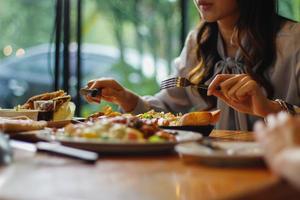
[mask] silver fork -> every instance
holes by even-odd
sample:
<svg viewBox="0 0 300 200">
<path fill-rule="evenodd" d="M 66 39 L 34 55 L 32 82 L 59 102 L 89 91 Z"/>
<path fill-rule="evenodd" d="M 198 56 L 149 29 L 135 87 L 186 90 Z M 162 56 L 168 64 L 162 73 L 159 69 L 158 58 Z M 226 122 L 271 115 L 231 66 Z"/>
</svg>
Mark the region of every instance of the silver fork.
<svg viewBox="0 0 300 200">
<path fill-rule="evenodd" d="M 198 88 L 206 90 L 208 89 L 208 86 L 204 84 L 194 84 L 187 79 L 188 78 L 180 77 L 175 77 L 173 78 L 172 78 L 162 81 L 160 86 L 160 90 L 171 88 L 177 87 L 182 88 L 191 86 L 192 87 Z"/>
</svg>

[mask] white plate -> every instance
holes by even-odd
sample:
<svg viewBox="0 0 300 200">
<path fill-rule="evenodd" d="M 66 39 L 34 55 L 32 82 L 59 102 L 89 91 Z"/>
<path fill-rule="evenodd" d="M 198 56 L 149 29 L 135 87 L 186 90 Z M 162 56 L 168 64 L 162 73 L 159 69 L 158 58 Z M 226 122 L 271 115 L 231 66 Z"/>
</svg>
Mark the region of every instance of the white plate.
<svg viewBox="0 0 300 200">
<path fill-rule="evenodd" d="M 73 147 L 92 151 L 102 153 L 116 153 L 120 154 L 129 153 L 151 153 L 167 151 L 173 150 L 175 145 L 180 143 L 187 142 L 196 141 L 201 139 L 202 135 L 198 133 L 187 131 L 167 131 L 170 132 L 175 132 L 177 133 L 176 137 L 177 141 L 175 142 L 159 142 L 155 143 L 147 142 L 134 142 L 112 141 L 103 141 L 96 139 L 72 138 L 55 136 L 48 131 L 42 131 L 37 134 L 38 138 L 43 140 L 50 141 L 54 141 L 62 143 L 64 145 Z"/>
<path fill-rule="evenodd" d="M 205 164 L 226 166 L 229 165 L 254 165 L 262 163 L 262 150 L 257 143 L 253 142 L 226 142 L 216 141 L 212 143 L 223 149 L 221 150 L 213 150 L 207 147 L 195 142 L 176 145 L 175 149 L 186 162 L 191 162 L 195 161 L 205 163 Z"/>
</svg>

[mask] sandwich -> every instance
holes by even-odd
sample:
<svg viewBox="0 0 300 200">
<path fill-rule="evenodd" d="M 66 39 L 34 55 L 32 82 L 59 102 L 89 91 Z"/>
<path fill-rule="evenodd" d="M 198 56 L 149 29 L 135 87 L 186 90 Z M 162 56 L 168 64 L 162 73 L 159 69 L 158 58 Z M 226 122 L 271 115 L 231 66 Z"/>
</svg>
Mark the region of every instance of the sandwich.
<svg viewBox="0 0 300 200">
<path fill-rule="evenodd" d="M 32 97 L 27 100 L 26 103 L 20 106 L 20 109 L 28 109 L 33 110 L 35 109 L 34 102 L 37 101 L 51 101 L 55 102 L 55 106 L 53 110 L 53 121 L 67 120 L 71 119 L 74 115 L 75 109 L 75 105 L 71 100 L 71 96 L 62 90 L 57 91 L 45 93 L 38 95 Z"/>
</svg>

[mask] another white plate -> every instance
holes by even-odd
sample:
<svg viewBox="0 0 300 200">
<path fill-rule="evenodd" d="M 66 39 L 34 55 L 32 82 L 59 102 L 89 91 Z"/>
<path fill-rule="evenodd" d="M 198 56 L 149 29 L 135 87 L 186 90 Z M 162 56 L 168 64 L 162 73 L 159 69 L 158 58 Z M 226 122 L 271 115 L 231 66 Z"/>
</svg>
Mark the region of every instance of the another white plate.
<svg viewBox="0 0 300 200">
<path fill-rule="evenodd" d="M 92 151 L 102 153 L 115 153 L 119 154 L 130 153 L 151 153 L 169 151 L 173 150 L 175 145 L 180 143 L 196 141 L 200 140 L 202 137 L 202 135 L 198 133 L 187 131 L 168 131 L 171 132 L 175 132 L 177 133 L 176 137 L 177 141 L 175 142 L 134 142 L 112 141 L 106 141 L 95 139 L 73 138 L 57 136 L 54 135 L 49 132 L 42 131 L 36 135 L 40 139 L 48 141 L 54 141 L 62 143 L 64 145 L 73 147 Z"/>
<path fill-rule="evenodd" d="M 195 142 L 176 145 L 175 149 L 183 159 L 184 161 L 189 162 L 194 162 L 194 161 L 203 163 L 211 165 L 231 166 L 232 165 L 253 165 L 262 164 L 262 150 L 257 143 L 253 142 L 226 142 L 216 141 L 212 143 L 223 150 L 213 150 L 205 146 Z"/>
</svg>

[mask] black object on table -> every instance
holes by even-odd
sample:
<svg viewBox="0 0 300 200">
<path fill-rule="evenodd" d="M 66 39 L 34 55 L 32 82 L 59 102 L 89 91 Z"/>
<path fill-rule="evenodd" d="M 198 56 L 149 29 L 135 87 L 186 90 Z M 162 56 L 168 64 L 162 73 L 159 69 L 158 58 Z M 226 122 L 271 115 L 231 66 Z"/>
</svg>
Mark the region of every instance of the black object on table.
<svg viewBox="0 0 300 200">
<path fill-rule="evenodd" d="M 178 130 L 191 131 L 196 132 L 204 136 L 204 137 L 209 136 L 212 131 L 214 128 L 214 126 L 212 125 L 208 125 L 204 126 L 160 126 L 160 128 L 172 130 Z"/>
<path fill-rule="evenodd" d="M 9 143 L 9 138 L 8 136 L 3 134 L 4 133 L 0 133 L 0 165 L 6 165 L 10 163 L 11 163 L 12 159 L 12 151 L 11 147 Z"/>
</svg>

